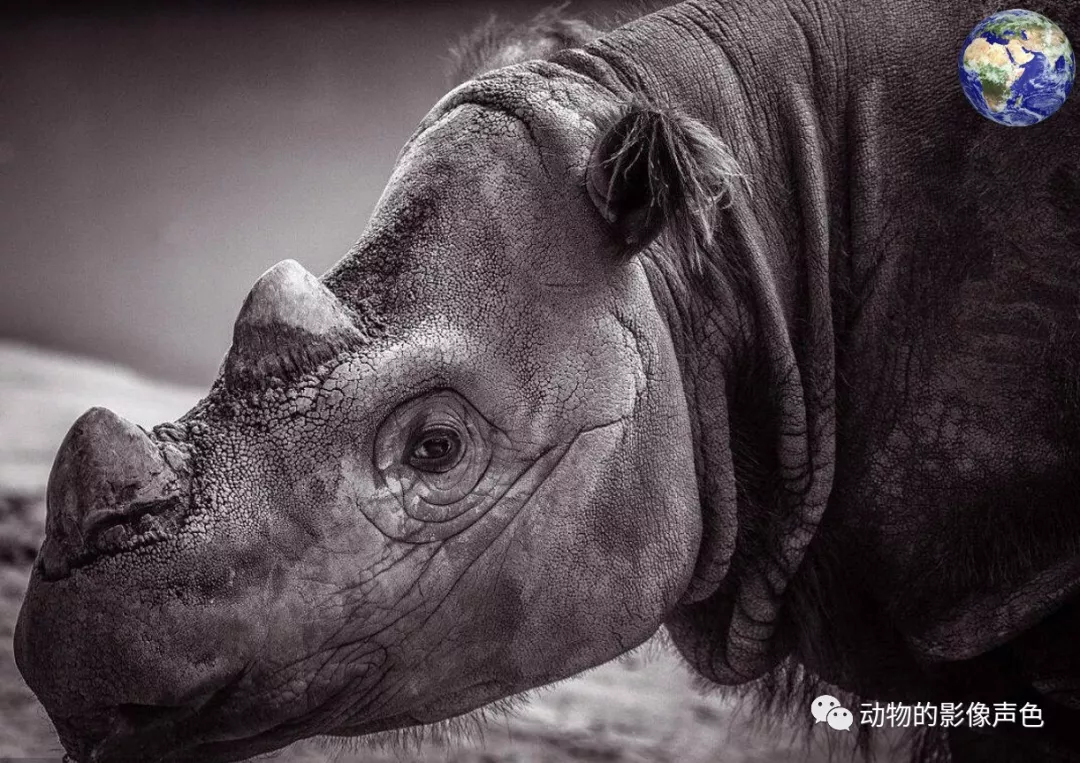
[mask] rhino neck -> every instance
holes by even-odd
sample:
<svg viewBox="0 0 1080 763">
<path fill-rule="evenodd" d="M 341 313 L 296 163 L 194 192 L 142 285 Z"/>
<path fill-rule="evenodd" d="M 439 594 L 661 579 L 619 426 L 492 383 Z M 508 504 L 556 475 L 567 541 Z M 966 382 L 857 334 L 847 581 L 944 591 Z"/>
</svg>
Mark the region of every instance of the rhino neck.
<svg viewBox="0 0 1080 763">
<path fill-rule="evenodd" d="M 844 62 L 829 49 L 833 41 L 806 35 L 823 25 L 768 8 L 770 2 L 731 2 L 725 8 L 689 2 L 652 15 L 600 39 L 584 49 L 616 80 L 715 127 L 749 177 L 752 194 L 738 187 L 722 220 L 708 275 L 693 275 L 680 253 L 653 251 L 643 259 L 658 306 L 668 319 L 685 382 L 694 435 L 704 532 L 694 582 L 667 625 L 682 653 L 706 678 L 722 683 L 741 683 L 764 674 L 786 656 L 799 639 L 786 605 L 788 592 L 822 520 L 831 493 L 835 460 L 834 265 L 845 246 L 846 195 L 832 192 L 844 187 L 844 95 L 839 74 Z M 803 54 L 769 58 L 776 39 L 788 39 Z M 668 69 L 648 63 L 664 59 L 663 51 L 681 51 Z M 755 72 L 759 80 L 745 81 L 741 72 Z"/>
<path fill-rule="evenodd" d="M 789 589 L 823 519 L 832 488 L 835 451 L 833 336 L 827 282 L 812 260 L 793 264 L 789 271 L 775 274 L 763 252 L 767 237 L 749 221 L 753 210 L 744 204 L 727 218 L 742 217 L 742 224 L 729 227 L 722 254 L 745 257 L 744 268 L 723 268 L 699 278 L 677 273 L 665 259 L 672 253 L 658 253 L 642 259 L 657 305 L 669 326 L 690 413 L 704 533 L 693 580 L 668 626 L 681 651 L 705 678 L 732 685 L 750 680 L 773 668 L 801 640 L 795 630 L 813 626 L 802 619 L 785 615 Z"/>
</svg>

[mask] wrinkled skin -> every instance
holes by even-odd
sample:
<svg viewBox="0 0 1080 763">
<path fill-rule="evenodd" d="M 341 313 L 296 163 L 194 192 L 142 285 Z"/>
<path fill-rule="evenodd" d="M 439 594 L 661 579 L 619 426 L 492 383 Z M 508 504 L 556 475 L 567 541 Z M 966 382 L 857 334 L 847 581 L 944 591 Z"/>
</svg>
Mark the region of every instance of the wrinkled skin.
<svg viewBox="0 0 1080 763">
<path fill-rule="evenodd" d="M 900 701 L 1034 701 L 1045 709 L 1048 728 L 992 741 L 957 731 L 950 741 L 954 760 L 1043 760 L 1080 754 L 1073 717 L 1080 708 L 1078 516 L 1080 167 L 1080 117 L 1074 103 L 1036 128 L 1004 129 L 974 114 L 955 85 L 955 52 L 984 5 L 899 3 L 886 7 L 689 2 L 644 18 L 577 49 L 495 72 L 459 87 L 436 106 L 406 147 L 366 233 L 320 284 L 293 262 L 276 266 L 256 284 L 238 319 L 232 347 L 210 395 L 179 422 L 145 433 L 101 409 L 84 415 L 61 447 L 50 485 L 48 531 L 15 634 L 18 664 L 76 760 L 233 761 L 314 734 L 361 734 L 441 720 L 603 662 L 641 643 L 665 623 L 682 655 L 705 679 L 738 685 L 793 662 L 852 693 Z M 687 238 L 657 237 L 670 222 L 633 205 L 644 192 L 595 173 L 619 114 L 647 95 L 718 134 L 750 180 L 735 182 L 709 252 L 680 251 Z M 1080 9 L 1062 0 L 1039 7 L 1068 30 L 1080 31 Z M 689 127 L 682 135 L 689 157 L 706 150 Z M 912 107 L 896 111 L 897 92 L 911 93 Z"/>
</svg>

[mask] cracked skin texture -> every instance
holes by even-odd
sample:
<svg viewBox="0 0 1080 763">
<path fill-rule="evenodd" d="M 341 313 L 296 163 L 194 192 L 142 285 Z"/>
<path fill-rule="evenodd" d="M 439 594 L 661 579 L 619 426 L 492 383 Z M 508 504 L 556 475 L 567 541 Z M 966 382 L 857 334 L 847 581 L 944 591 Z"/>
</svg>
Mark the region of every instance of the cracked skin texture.
<svg viewBox="0 0 1080 763">
<path fill-rule="evenodd" d="M 172 537 L 52 577 L 36 570 L 15 634 L 18 664 L 76 759 L 235 760 L 314 734 L 363 734 L 440 720 L 606 661 L 667 626 L 680 653 L 706 680 L 739 685 L 794 665 L 863 697 L 911 701 L 1036 701 L 1048 719 L 1044 731 L 997 729 L 991 743 L 958 729 L 947 742 L 956 761 L 1072 759 L 1079 755 L 1080 660 L 1077 656 L 1080 523 L 1079 175 L 1075 108 L 1016 135 L 972 114 L 954 82 L 955 49 L 983 8 L 978 2 L 858 4 L 732 0 L 680 3 L 543 61 L 503 68 L 462 85 L 438 103 L 406 146 L 370 224 L 352 251 L 314 287 L 289 263 L 265 275 L 249 300 L 292 289 L 323 306 L 314 322 L 290 305 L 254 322 L 246 306 L 222 377 L 172 433 L 191 448 L 192 493 L 185 523 Z M 685 252 L 686 238 L 661 237 L 630 253 L 587 188 L 592 153 L 628 102 L 657 101 L 718 135 L 750 181 L 735 182 L 709 251 Z M 403 462 L 417 430 L 433 424 L 457 428 L 467 454 L 446 473 L 419 472 Z M 1067 29 L 1080 27 L 1080 7 L 1063 0 L 1039 8 Z M 60 541 L 47 536 L 43 557 L 62 554 Z M 905 30 L 934 27 L 934 44 Z M 897 111 L 895 93 L 915 94 Z"/>
</svg>

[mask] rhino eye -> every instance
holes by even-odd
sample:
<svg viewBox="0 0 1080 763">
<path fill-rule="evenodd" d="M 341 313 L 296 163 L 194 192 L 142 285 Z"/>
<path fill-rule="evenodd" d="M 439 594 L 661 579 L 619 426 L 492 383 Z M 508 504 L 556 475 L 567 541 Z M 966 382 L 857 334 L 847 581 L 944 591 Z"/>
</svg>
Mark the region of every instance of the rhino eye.
<svg viewBox="0 0 1080 763">
<path fill-rule="evenodd" d="M 423 472 L 442 473 L 449 471 L 461 460 L 464 450 L 460 436 L 455 430 L 447 426 L 436 426 L 424 429 L 412 440 L 407 453 L 407 463 L 412 467 Z"/>
</svg>

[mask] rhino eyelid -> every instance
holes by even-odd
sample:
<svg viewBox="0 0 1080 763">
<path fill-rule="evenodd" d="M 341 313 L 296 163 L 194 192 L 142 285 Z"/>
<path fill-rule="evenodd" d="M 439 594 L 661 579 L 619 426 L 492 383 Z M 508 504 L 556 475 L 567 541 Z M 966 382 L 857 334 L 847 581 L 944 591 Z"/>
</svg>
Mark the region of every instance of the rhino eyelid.
<svg viewBox="0 0 1080 763">
<path fill-rule="evenodd" d="M 409 439 L 404 456 L 403 461 L 411 467 L 428 473 L 444 473 L 450 471 L 460 463 L 464 456 L 467 448 L 465 441 L 457 427 L 449 424 L 437 423 L 439 424 L 429 424 L 420 429 Z M 450 443 L 450 448 L 442 455 L 429 457 L 417 456 L 417 449 L 428 440 L 442 440 Z"/>
</svg>

